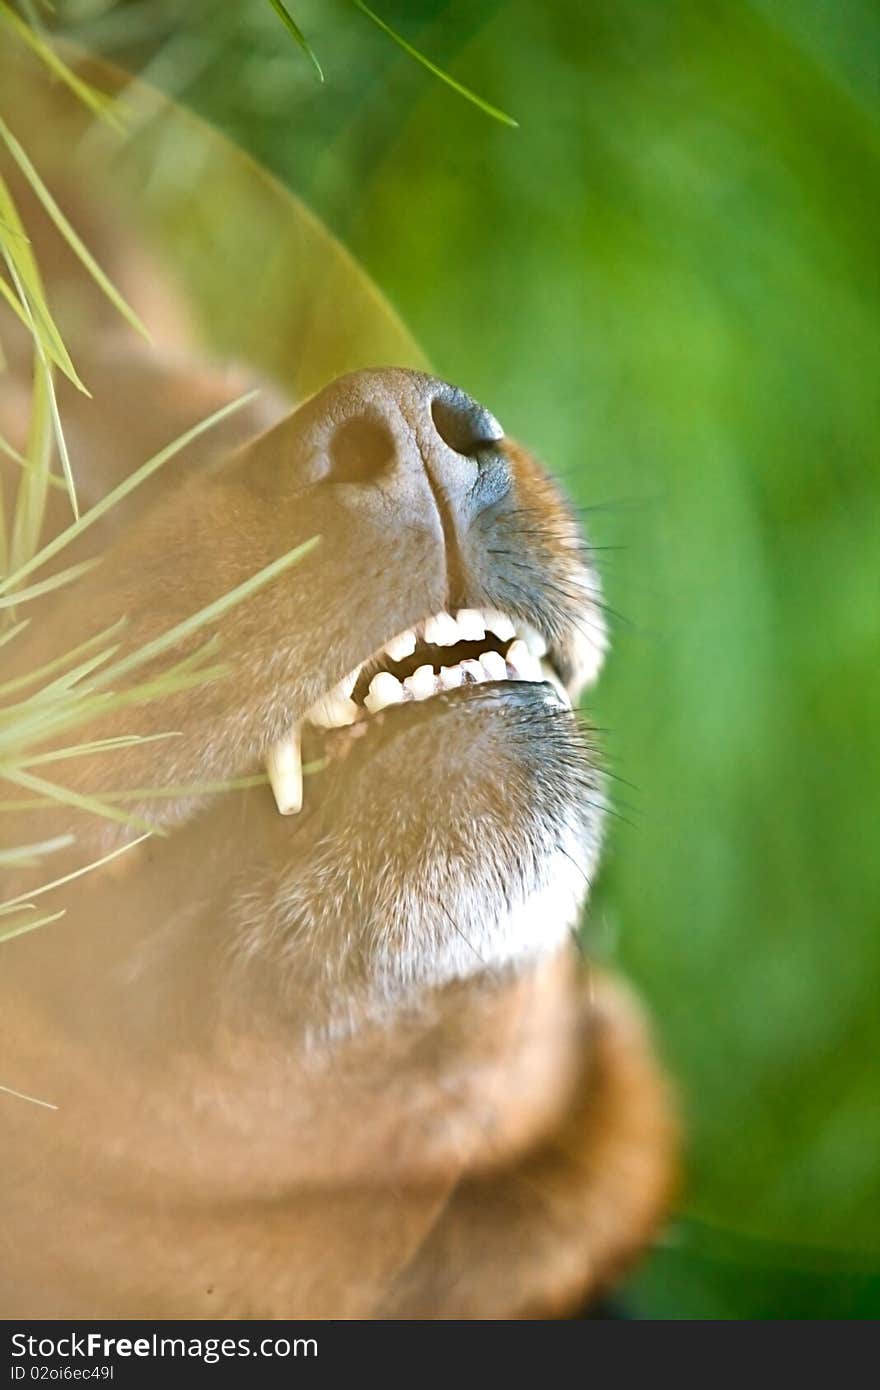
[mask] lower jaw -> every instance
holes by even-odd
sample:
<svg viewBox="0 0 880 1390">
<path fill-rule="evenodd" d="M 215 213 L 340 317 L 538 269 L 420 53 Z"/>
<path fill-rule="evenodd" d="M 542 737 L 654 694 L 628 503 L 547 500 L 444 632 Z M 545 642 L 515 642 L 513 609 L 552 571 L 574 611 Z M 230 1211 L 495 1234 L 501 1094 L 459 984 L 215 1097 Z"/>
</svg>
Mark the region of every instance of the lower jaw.
<svg viewBox="0 0 880 1390">
<path fill-rule="evenodd" d="M 304 735 L 304 753 L 308 753 L 310 760 L 322 761 L 346 756 L 355 745 L 366 749 L 388 741 L 397 735 L 420 724 L 443 720 L 453 714 L 456 708 L 471 704 L 499 707 L 528 704 L 553 707 L 562 711 L 571 707 L 550 682 L 507 680 L 462 686 L 452 691 L 435 694 L 428 699 L 391 706 L 354 724 L 330 731 L 310 729 Z"/>
</svg>

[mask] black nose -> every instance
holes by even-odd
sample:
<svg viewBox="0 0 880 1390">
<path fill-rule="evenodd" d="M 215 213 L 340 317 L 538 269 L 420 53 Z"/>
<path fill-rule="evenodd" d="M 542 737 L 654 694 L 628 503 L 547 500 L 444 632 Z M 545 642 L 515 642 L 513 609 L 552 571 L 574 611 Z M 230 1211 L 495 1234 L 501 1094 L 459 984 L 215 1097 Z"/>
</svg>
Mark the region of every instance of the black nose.
<svg viewBox="0 0 880 1390">
<path fill-rule="evenodd" d="M 428 389 L 431 396 L 430 408 L 432 421 L 439 440 L 456 454 L 470 459 L 484 470 L 496 451 L 497 442 L 503 437 L 503 431 L 493 415 L 459 388 L 443 383 L 431 382 Z"/>
</svg>

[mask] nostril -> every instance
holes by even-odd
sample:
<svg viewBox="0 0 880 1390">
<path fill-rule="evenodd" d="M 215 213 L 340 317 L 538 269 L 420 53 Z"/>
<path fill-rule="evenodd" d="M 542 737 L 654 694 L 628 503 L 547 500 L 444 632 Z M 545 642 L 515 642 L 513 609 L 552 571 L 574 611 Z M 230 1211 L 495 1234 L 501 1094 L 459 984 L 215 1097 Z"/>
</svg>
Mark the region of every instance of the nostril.
<svg viewBox="0 0 880 1390">
<path fill-rule="evenodd" d="M 431 414 L 435 429 L 446 445 L 455 452 L 466 457 L 474 458 L 503 437 L 503 431 L 493 415 L 463 392 L 456 391 L 449 395 L 435 397 L 431 405 Z"/>
<path fill-rule="evenodd" d="M 388 427 L 381 421 L 372 416 L 362 415 L 347 420 L 338 427 L 331 438 L 328 449 L 330 468 L 330 476 L 334 481 L 347 482 L 369 482 L 390 468 L 395 452 L 394 439 Z"/>
</svg>

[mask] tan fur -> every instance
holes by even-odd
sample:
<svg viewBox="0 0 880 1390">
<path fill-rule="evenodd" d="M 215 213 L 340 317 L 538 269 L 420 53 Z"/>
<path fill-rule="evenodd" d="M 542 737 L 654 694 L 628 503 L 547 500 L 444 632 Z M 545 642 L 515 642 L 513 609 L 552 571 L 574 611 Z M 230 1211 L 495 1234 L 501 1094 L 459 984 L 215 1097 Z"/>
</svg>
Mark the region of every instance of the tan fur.
<svg viewBox="0 0 880 1390">
<path fill-rule="evenodd" d="M 653 1235 L 670 1199 L 677 1146 L 674 1108 L 637 1005 L 613 979 L 583 966 L 568 949 L 524 971 L 488 971 L 433 992 L 387 1019 L 357 1017 L 350 1036 L 327 1048 L 292 1047 L 286 1021 L 231 976 L 220 1013 L 199 1013 L 197 981 L 219 969 L 206 932 L 179 965 L 182 1005 L 156 1003 L 157 953 L 177 921 L 212 923 L 257 862 L 284 862 L 286 828 L 260 790 L 178 809 L 183 826 L 166 844 L 153 841 L 65 891 L 65 923 L 6 945 L 0 1019 L 0 1082 L 57 1105 L 52 1111 L 0 1092 L 3 1168 L 0 1249 L 0 1314 L 9 1317 L 266 1317 L 495 1318 L 564 1316 L 613 1283 Z M 262 437 L 241 456 L 253 466 L 212 478 L 192 456 L 180 469 L 181 486 L 167 495 L 160 489 L 116 520 L 123 527 L 107 572 L 84 578 L 74 597 L 46 606 L 26 656 L 35 665 L 126 611 L 129 647 L 163 631 L 285 551 L 292 525 L 247 479 L 283 466 L 284 433 Z M 180 739 L 58 766 L 67 783 L 89 790 L 213 779 L 239 772 L 291 714 L 275 702 L 278 678 L 269 656 L 283 650 L 290 622 L 284 585 L 234 612 L 224 631 L 224 651 L 248 673 L 247 705 L 229 703 L 228 686 L 200 688 L 138 710 L 137 731 L 179 730 Z M 181 345 L 186 317 L 135 252 L 129 286 L 156 284 L 158 318 L 169 327 L 164 349 L 117 348 L 101 333 L 78 344 L 106 385 L 103 403 L 68 402 L 79 457 L 89 457 L 84 493 L 94 498 L 164 441 L 240 390 L 240 381 L 192 359 Z M 525 506 L 544 522 L 545 567 L 565 566 L 574 535 L 555 488 L 523 449 L 511 444 L 508 454 Z M 119 841 L 118 832 L 95 819 L 57 812 L 18 818 L 13 843 L 74 826 L 81 838 L 65 868 Z M 419 593 L 403 594 L 392 574 L 397 629 L 442 604 L 445 577 L 438 566 Z M 28 395 L 21 372 L 0 388 L 0 430 L 20 443 Z M 300 637 L 304 706 L 328 684 L 319 633 Z M 389 635 L 377 622 L 336 653 L 336 677 Z M 279 416 L 280 404 L 273 393 L 222 441 L 228 449 Z M 105 721 L 82 737 L 130 730 L 131 717 Z M 47 233 L 43 262 L 53 264 L 52 236 Z"/>
</svg>

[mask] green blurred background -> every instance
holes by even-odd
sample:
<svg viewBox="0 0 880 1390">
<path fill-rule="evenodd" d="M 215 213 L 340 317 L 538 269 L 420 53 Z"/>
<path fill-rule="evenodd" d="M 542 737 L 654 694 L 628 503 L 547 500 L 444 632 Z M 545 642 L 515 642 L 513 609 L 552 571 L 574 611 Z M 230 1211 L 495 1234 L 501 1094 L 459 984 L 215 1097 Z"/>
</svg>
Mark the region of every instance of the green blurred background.
<svg viewBox="0 0 880 1390">
<path fill-rule="evenodd" d="M 626 970 L 648 1002 L 685 1111 L 690 1143 L 681 1209 L 658 1249 L 625 1291 L 629 1310 L 644 1317 L 873 1317 L 880 1314 L 880 852 L 880 458 L 880 246 L 880 8 L 871 0 L 375 0 L 384 18 L 456 77 L 518 118 L 518 131 L 497 123 L 427 74 L 344 0 L 287 0 L 325 67 L 324 87 L 265 0 L 62 1 L 57 10 L 66 32 L 145 76 L 208 118 L 279 175 L 342 237 L 403 315 L 440 373 L 466 386 L 551 465 L 583 508 L 615 617 L 613 657 L 590 707 L 621 779 L 604 871 L 585 929 L 592 951 Z"/>
</svg>

